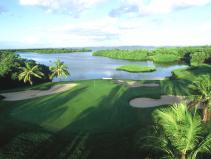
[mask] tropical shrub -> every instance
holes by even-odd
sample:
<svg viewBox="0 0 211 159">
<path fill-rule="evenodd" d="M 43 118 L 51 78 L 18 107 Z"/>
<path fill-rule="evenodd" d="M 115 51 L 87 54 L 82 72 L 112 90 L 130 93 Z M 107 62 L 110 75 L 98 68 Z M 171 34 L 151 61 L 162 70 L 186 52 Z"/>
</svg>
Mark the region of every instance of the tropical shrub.
<svg viewBox="0 0 211 159">
<path fill-rule="evenodd" d="M 201 106 L 203 110 L 203 113 L 202 120 L 207 123 L 210 118 L 210 113 L 209 106 L 211 103 L 211 76 L 205 75 L 202 76 L 198 77 L 193 83 L 190 87 L 193 89 L 196 94 L 193 98 L 191 103 L 196 106 L 196 107 Z"/>
<path fill-rule="evenodd" d="M 205 54 L 207 53 L 200 51 L 202 52 L 196 52 L 192 54 L 191 55 L 190 65 L 195 66 L 199 65 L 205 62 L 205 60 L 209 58 L 208 54 Z"/>
<path fill-rule="evenodd" d="M 0 77 L 2 77 L 7 74 L 8 74 L 8 72 L 12 71 L 14 68 L 18 66 L 18 65 L 17 61 L 18 57 L 15 53 L 9 52 L 0 52 Z"/>
<path fill-rule="evenodd" d="M 155 127 L 155 133 L 150 136 L 141 139 L 141 148 L 146 148 L 150 150 L 158 150 L 162 152 L 163 158 L 176 159 L 195 159 L 199 157 L 199 155 L 205 154 L 211 152 L 211 134 L 206 131 L 201 122 L 200 117 L 197 113 L 193 113 L 189 111 L 187 106 L 184 104 L 179 104 L 171 106 L 173 107 L 160 109 L 155 111 L 154 115 Z"/>
<path fill-rule="evenodd" d="M 157 54 L 153 56 L 152 59 L 154 62 L 159 63 L 170 63 L 179 62 L 180 61 L 180 57 L 172 54 L 167 54 L 163 55 L 161 54 Z"/>
</svg>

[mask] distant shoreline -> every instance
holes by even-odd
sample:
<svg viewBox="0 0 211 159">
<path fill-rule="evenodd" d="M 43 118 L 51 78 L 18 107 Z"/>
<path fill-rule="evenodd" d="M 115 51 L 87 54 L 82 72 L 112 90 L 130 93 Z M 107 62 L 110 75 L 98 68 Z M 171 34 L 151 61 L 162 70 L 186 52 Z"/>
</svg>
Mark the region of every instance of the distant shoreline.
<svg viewBox="0 0 211 159">
<path fill-rule="evenodd" d="M 16 52 L 20 52 L 24 53 L 25 52 L 29 52 L 43 54 L 50 54 L 65 53 L 70 53 L 85 52 L 90 52 L 93 50 L 86 48 L 74 49 L 70 48 L 72 49 L 60 48 L 51 48 L 53 49 L 48 48 L 44 48 L 42 49 L 12 49 L 0 50 L 1 51 L 9 51 Z"/>
</svg>

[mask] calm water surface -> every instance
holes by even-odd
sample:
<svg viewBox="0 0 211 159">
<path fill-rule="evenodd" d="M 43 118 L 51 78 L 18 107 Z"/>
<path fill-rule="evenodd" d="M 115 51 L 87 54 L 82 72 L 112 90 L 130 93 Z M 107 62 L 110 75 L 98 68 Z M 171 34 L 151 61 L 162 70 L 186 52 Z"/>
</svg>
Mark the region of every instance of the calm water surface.
<svg viewBox="0 0 211 159">
<path fill-rule="evenodd" d="M 42 54 L 32 53 L 28 52 L 30 53 L 18 53 L 21 57 L 34 60 L 38 63 L 48 65 L 52 65 L 53 61 L 57 59 L 59 59 L 65 63 L 68 67 L 71 74 L 68 78 L 64 78 L 60 79 L 55 78 L 54 81 L 63 80 L 79 80 L 98 79 L 107 78 L 120 79 L 124 79 L 147 80 L 156 80 L 163 79 L 163 78 L 171 76 L 171 72 L 176 69 L 181 68 L 188 67 L 185 65 L 176 65 L 164 66 L 156 64 L 155 64 L 151 61 L 142 62 L 122 60 L 113 59 L 105 57 L 93 56 L 92 57 L 92 52 L 82 53 L 76 53 L 54 54 Z M 139 73 L 130 73 L 122 71 L 117 71 L 116 68 L 122 65 L 126 65 L 129 64 L 136 64 L 144 66 L 156 66 L 157 70 L 155 72 Z"/>
</svg>

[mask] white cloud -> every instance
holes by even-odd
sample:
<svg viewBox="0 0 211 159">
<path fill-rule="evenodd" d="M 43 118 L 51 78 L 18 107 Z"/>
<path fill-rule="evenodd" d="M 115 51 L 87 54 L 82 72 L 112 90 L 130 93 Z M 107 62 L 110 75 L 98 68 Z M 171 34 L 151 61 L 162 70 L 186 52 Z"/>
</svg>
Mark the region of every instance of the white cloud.
<svg viewBox="0 0 211 159">
<path fill-rule="evenodd" d="M 187 23 L 185 24 L 175 23 L 173 19 L 169 19 L 164 21 L 158 26 L 156 21 L 151 20 L 143 19 L 142 20 L 133 18 L 125 20 L 124 19 L 107 17 L 102 17 L 101 19 L 97 19 L 84 21 L 77 21 L 73 23 L 68 23 L 64 25 L 56 24 L 58 25 L 45 28 L 41 27 L 22 34 L 18 39 L 23 43 L 28 45 L 37 47 L 41 46 L 46 47 L 70 47 L 101 46 L 126 45 L 153 45 L 157 46 L 168 45 L 202 45 L 209 44 L 210 40 L 211 32 L 207 27 L 207 23 Z M 26 37 L 24 35 L 30 35 Z"/>
<path fill-rule="evenodd" d="M 105 17 L 104 18 L 92 20 L 82 21 L 75 21 L 74 23 L 70 22 L 66 24 L 60 24 L 49 26 L 45 28 L 43 26 L 27 29 L 22 32 L 18 35 L 17 42 L 18 43 L 24 44 L 25 47 L 29 46 L 30 47 L 32 46 L 37 47 L 41 46 L 48 47 L 62 47 L 85 46 L 106 45 L 110 45 L 110 43 L 117 42 L 119 37 L 119 32 L 117 18 Z"/>
<path fill-rule="evenodd" d="M 137 13 L 139 15 L 143 16 L 152 15 L 167 14 L 177 9 L 182 9 L 191 7 L 196 6 L 202 6 L 211 3 L 211 0 L 147 0 L 149 1 L 143 0 L 122 0 L 121 6 L 111 11 L 110 15 L 113 16 L 119 16 L 122 14 L 127 14 L 133 12 Z M 131 9 L 132 7 L 133 9 L 133 10 Z"/>
<path fill-rule="evenodd" d="M 55 11 L 67 13 L 71 14 L 75 16 L 77 16 L 82 12 L 85 10 L 90 8 L 103 1 L 104 0 L 19 0 L 21 5 L 30 6 L 36 6 L 41 7 L 45 9 L 47 9 L 48 12 L 52 12 Z"/>
</svg>

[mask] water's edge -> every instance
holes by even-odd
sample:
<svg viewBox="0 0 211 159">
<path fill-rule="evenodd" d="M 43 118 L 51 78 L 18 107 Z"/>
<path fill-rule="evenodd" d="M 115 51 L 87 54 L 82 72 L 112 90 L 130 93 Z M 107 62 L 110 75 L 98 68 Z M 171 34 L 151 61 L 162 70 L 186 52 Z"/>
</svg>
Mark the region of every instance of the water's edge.
<svg viewBox="0 0 211 159">
<path fill-rule="evenodd" d="M 52 65 L 53 61 L 57 59 L 59 59 L 65 63 L 69 68 L 70 74 L 72 74 L 68 77 L 59 79 L 56 78 L 52 81 L 58 81 L 63 80 L 67 81 L 72 80 L 81 80 L 100 79 L 105 78 L 122 79 L 145 80 L 160 80 L 171 76 L 171 72 L 176 69 L 187 67 L 186 65 L 178 64 L 176 64 L 168 66 L 164 66 L 157 64 L 155 64 L 151 61 L 132 61 L 115 59 L 107 58 L 108 57 L 92 56 L 92 52 L 75 53 L 53 54 L 41 54 L 26 52 L 23 53 L 19 52 L 18 54 L 23 58 L 35 60 L 37 63 L 44 64 L 48 66 Z M 157 70 L 153 72 L 137 73 L 132 73 L 121 71 L 117 71 L 116 68 L 122 65 L 127 65 L 130 64 L 135 64 L 145 66 L 156 66 Z"/>
</svg>

